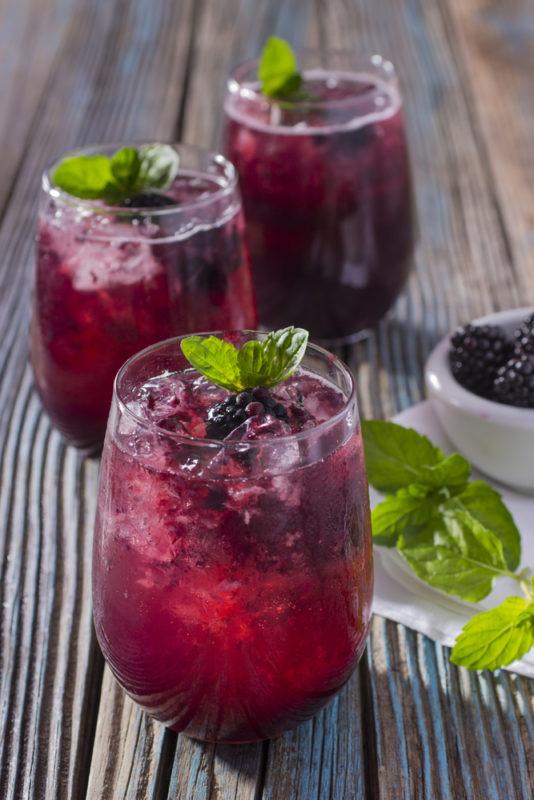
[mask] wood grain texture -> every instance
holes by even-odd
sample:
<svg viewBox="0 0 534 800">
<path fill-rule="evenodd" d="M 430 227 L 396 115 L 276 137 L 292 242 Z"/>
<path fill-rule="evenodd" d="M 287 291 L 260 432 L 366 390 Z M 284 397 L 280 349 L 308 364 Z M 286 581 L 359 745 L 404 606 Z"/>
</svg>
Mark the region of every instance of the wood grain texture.
<svg viewBox="0 0 534 800">
<path fill-rule="evenodd" d="M 0 115 L 0 144 L 2 155 L 0 162 L 0 209 L 8 201 L 20 162 L 23 157 L 39 113 L 39 101 L 46 87 L 53 64 L 65 35 L 73 8 L 72 0 L 52 0 L 46 3 L 38 3 L 33 0 L 4 0 L 0 5 L 0 100 L 2 111 Z"/>
<path fill-rule="evenodd" d="M 106 667 L 101 689 L 98 719 L 94 740 L 93 756 L 86 794 L 87 800 L 135 800 L 142 798 L 154 800 L 163 796 L 169 779 L 170 755 L 174 751 L 176 736 L 148 717 L 125 695 L 112 676 L 110 670 Z"/>
<path fill-rule="evenodd" d="M 451 0 L 450 39 L 455 42 L 459 75 L 466 81 L 473 113 L 477 121 L 481 152 L 487 160 L 495 188 L 495 200 L 502 217 L 502 226 L 506 233 L 515 277 L 525 303 L 534 302 L 534 292 L 531 278 L 534 271 L 534 213 L 532 207 L 532 185 L 534 178 L 534 160 L 532 144 L 534 133 L 534 101 L 532 82 L 534 71 L 534 5 L 524 0 L 510 0 L 505 4 L 490 0 Z"/>
<path fill-rule="evenodd" d="M 0 589 L 0 793 L 1 800 L 133 800 L 376 800 L 527 800 L 534 792 L 534 682 L 511 675 L 472 674 L 448 664 L 448 651 L 421 635 L 379 618 L 374 620 L 367 654 L 358 671 L 339 697 L 311 722 L 273 742 L 241 747 L 206 745 L 170 733 L 144 715 L 125 697 L 102 662 L 91 628 L 89 570 L 98 463 L 65 447 L 46 419 L 33 392 L 26 354 L 33 223 L 40 171 L 61 150 L 87 142 L 179 137 L 213 147 L 220 138 L 223 85 L 231 64 L 256 54 L 267 35 L 278 32 L 298 45 L 339 46 L 386 53 L 397 63 L 405 98 L 417 189 L 420 235 L 416 272 L 394 311 L 367 340 L 343 352 L 356 375 L 361 408 L 366 416 L 389 416 L 421 398 L 421 364 L 436 339 L 457 322 L 491 310 L 534 301 L 533 228 L 534 189 L 532 71 L 533 66 L 534 0 L 329 0 L 106 0 L 0 0 L 0 142 L 4 155 L 0 165 Z"/>
<path fill-rule="evenodd" d="M 209 800 L 213 798 L 220 800 L 255 800 L 262 783 L 262 778 L 266 754 L 264 744 L 242 745 L 223 745 L 205 744 L 180 736 L 177 744 L 171 778 L 168 790 L 168 800 Z"/>
</svg>

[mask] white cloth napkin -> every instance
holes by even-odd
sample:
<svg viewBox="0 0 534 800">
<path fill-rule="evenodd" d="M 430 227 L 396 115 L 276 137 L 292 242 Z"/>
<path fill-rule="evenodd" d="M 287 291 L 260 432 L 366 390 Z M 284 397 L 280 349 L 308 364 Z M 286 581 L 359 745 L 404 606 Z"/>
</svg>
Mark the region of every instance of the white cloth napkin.
<svg viewBox="0 0 534 800">
<path fill-rule="evenodd" d="M 375 613 L 408 626 L 447 646 L 451 646 L 463 626 L 474 613 L 494 607 L 512 594 L 521 595 L 521 590 L 513 580 L 499 579 L 493 592 L 480 603 L 474 604 L 461 601 L 429 586 L 419 579 L 395 550 L 375 546 L 375 587 L 373 609 Z M 501 495 L 513 515 L 522 536 L 522 552 L 521 567 L 527 566 L 534 567 L 534 498 L 515 492 L 480 475 L 473 475 L 488 480 Z M 393 420 L 407 427 L 411 427 L 428 436 L 433 442 L 449 452 L 453 449 L 432 409 L 430 400 L 413 406 L 396 416 Z M 510 671 L 534 678 L 534 650 L 526 656 L 505 668 Z M 376 505 L 382 497 L 371 488 L 371 506 Z"/>
</svg>

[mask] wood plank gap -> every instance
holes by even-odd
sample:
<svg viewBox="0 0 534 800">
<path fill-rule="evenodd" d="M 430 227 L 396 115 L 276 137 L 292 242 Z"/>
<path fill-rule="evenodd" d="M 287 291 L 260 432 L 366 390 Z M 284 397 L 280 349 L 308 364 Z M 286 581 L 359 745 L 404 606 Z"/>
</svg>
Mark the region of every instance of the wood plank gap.
<svg viewBox="0 0 534 800">
<path fill-rule="evenodd" d="M 368 800 L 374 800 L 379 797 L 379 787 L 376 740 L 376 723 L 372 696 L 371 677 L 367 655 L 365 652 L 359 664 L 360 682 L 360 704 L 361 728 L 364 733 L 363 742 L 363 759 L 365 778 L 365 795 Z"/>
<path fill-rule="evenodd" d="M 199 21 L 202 12 L 204 8 L 204 0 L 194 0 L 192 8 L 192 13 L 190 31 L 185 62 L 183 81 L 183 86 L 179 105 L 173 129 L 174 137 L 175 141 L 180 142 L 182 139 L 184 129 L 193 71 L 195 59 L 195 39 Z"/>
<path fill-rule="evenodd" d="M 262 800 L 265 785 L 265 781 L 269 757 L 270 740 L 266 740 L 261 743 L 261 753 L 257 779 L 256 788 L 254 796 L 254 800 Z"/>
<path fill-rule="evenodd" d="M 164 800 L 168 797 L 174 759 L 177 743 L 177 734 L 170 729 L 166 729 L 164 735 L 159 761 L 155 778 L 151 800 Z"/>
</svg>

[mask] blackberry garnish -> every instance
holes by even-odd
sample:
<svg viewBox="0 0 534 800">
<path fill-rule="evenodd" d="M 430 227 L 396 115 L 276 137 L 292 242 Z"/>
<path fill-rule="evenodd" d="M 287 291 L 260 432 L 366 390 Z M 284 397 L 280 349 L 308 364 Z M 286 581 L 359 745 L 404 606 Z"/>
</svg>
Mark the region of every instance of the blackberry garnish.
<svg viewBox="0 0 534 800">
<path fill-rule="evenodd" d="M 215 405 L 208 410 L 206 432 L 209 439 L 223 439 L 228 435 L 248 418 L 262 414 L 268 413 L 277 418 L 284 421 L 288 419 L 285 407 L 274 399 L 268 390 L 262 387 L 247 390 L 235 395 L 231 395 L 223 401 Z"/>
<path fill-rule="evenodd" d="M 503 404 L 527 408 L 534 408 L 534 354 L 523 353 L 515 355 L 503 366 L 498 370 L 498 374 L 494 382 L 494 399 Z"/>
<path fill-rule="evenodd" d="M 515 349 L 516 353 L 520 354 L 524 353 L 534 355 L 534 313 L 525 319 L 514 334 L 515 344 Z"/>
<path fill-rule="evenodd" d="M 147 208 L 152 209 L 176 205 L 176 201 L 168 196 L 158 192 L 145 192 L 136 194 L 131 197 L 125 199 L 121 204 L 122 206 L 135 209 Z"/>
<path fill-rule="evenodd" d="M 512 352 L 512 345 L 500 327 L 489 325 L 476 326 L 469 324 L 458 329 L 451 338 L 451 347 L 449 351 L 449 361 L 452 373 L 455 378 L 462 386 L 478 395 L 485 397 L 491 397 L 493 390 L 493 385 L 500 367 L 504 366 Z"/>
</svg>

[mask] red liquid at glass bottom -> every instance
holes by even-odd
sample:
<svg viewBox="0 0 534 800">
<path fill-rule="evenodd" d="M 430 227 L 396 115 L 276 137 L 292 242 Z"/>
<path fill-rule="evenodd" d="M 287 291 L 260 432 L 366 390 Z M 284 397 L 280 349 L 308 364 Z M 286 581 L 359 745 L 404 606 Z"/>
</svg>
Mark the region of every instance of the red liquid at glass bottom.
<svg viewBox="0 0 534 800">
<path fill-rule="evenodd" d="M 166 457 L 152 457 L 152 467 L 132 453 L 129 442 L 108 440 L 104 451 L 93 569 L 93 590 L 96 631 L 103 653 L 123 688 L 149 713 L 173 729 L 204 740 L 244 742 L 273 737 L 311 717 L 345 684 L 362 653 L 369 625 L 372 590 L 372 564 L 366 484 L 359 435 L 353 434 L 343 445 L 316 462 L 269 477 L 247 477 L 252 463 L 245 456 L 230 457 L 227 480 L 204 480 L 188 476 L 188 469 L 172 472 Z M 309 408 L 329 403 L 328 390 L 319 380 L 307 378 Z M 203 430 L 194 420 L 188 422 L 190 429 Z"/>
<path fill-rule="evenodd" d="M 255 328 L 256 316 L 247 254 L 243 245 L 243 217 L 239 212 L 223 224 L 195 232 L 187 238 L 159 241 L 165 234 L 158 225 L 152 225 L 151 236 L 131 222 L 112 221 L 99 229 L 92 220 L 74 219 L 65 213 L 56 220 L 52 212 L 40 220 L 38 236 L 37 272 L 31 333 L 31 356 L 36 384 L 44 407 L 54 424 L 68 441 L 80 447 L 99 445 L 103 440 L 110 406 L 114 376 L 120 367 L 130 356 L 149 345 L 174 335 L 197 331 Z M 195 191 L 209 191 L 208 183 L 197 180 Z M 190 187 L 181 192 L 185 202 L 192 199 Z"/>
</svg>

